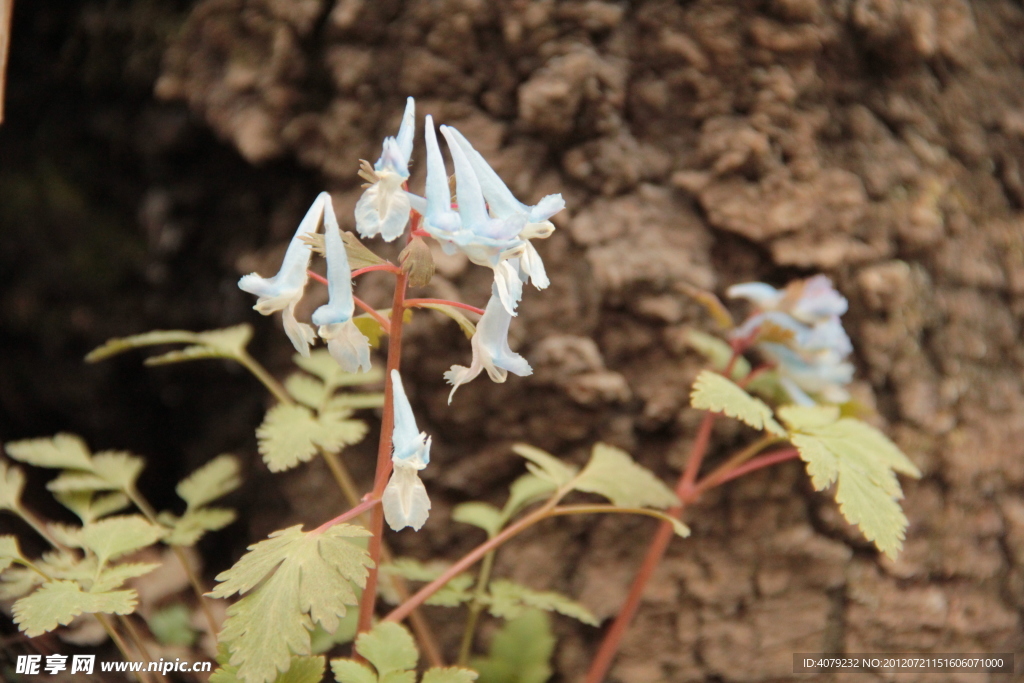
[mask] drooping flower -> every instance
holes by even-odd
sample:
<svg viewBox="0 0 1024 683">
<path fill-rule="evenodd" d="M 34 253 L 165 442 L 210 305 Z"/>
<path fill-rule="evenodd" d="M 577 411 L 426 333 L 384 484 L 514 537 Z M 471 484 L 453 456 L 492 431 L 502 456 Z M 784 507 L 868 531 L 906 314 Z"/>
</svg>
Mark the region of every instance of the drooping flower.
<svg viewBox="0 0 1024 683">
<path fill-rule="evenodd" d="M 481 318 L 471 341 L 472 351 L 472 361 L 469 367 L 455 365 L 443 376 L 453 387 L 449 396 L 449 405 L 457 388 L 477 377 L 485 369 L 491 380 L 497 383 L 506 381 L 508 372 L 524 377 L 532 374 L 532 368 L 524 358 L 510 349 L 507 338 L 512 317 L 501 302 L 496 285 L 493 284 L 491 297 Z"/>
<path fill-rule="evenodd" d="M 391 373 L 394 420 L 394 427 L 392 439 L 393 449 L 392 458 L 393 472 L 383 494 L 381 503 L 386 521 L 393 530 L 398 531 L 408 526 L 417 532 L 427 520 L 431 506 L 426 490 L 418 474 L 429 462 L 431 439 L 427 434 L 419 431 L 398 371 L 393 369 Z"/>
<path fill-rule="evenodd" d="M 763 283 L 746 283 L 730 287 L 726 292 L 729 297 L 746 299 L 758 306 L 758 311 L 730 333 L 733 338 L 746 338 L 769 326 L 780 328 L 788 338 L 761 341 L 757 347 L 776 364 L 781 384 L 794 402 L 803 405 L 814 405 L 816 397 L 828 403 L 841 403 L 850 399 L 846 387 L 852 379 L 854 368 L 845 358 L 852 352 L 852 344 L 841 323 L 840 316 L 848 310 L 848 301 L 833 288 L 831 281 L 823 274 L 805 280 L 795 281 L 781 291 Z"/>
<path fill-rule="evenodd" d="M 319 327 L 318 333 L 327 343 L 329 353 L 346 372 L 369 371 L 371 367 L 369 340 L 359 330 L 352 319 L 354 311 L 351 272 L 345 247 L 331 201 L 328 194 L 324 212 L 324 239 L 327 267 L 329 302 L 313 311 L 312 322 Z"/>
<path fill-rule="evenodd" d="M 529 239 L 549 237 L 555 228 L 547 219 L 565 206 L 560 195 L 549 195 L 532 208 L 519 202 L 481 156 L 456 129 L 442 125 L 441 132 L 446 137 L 455 169 L 457 210 L 452 210 L 446 170 L 434 130 L 432 117 L 427 116 L 425 126 L 427 161 L 426 198 L 409 195 L 413 207 L 424 214 L 424 229 L 440 242 L 446 253 L 463 252 L 472 262 L 492 269 L 501 302 L 510 315 L 515 315 L 517 303 L 522 297 L 522 283 L 530 279 L 537 288 L 545 288 L 549 282 L 538 254 Z"/>
<path fill-rule="evenodd" d="M 402 186 L 409 178 L 408 166 L 412 151 L 415 128 L 415 103 L 413 97 L 409 97 L 397 137 L 385 137 L 381 155 L 372 170 L 365 161 L 359 173 L 370 183 L 355 206 L 356 230 L 364 237 L 373 237 L 380 234 L 388 243 L 403 234 L 409 219 L 410 201 Z"/>
<path fill-rule="evenodd" d="M 309 356 L 309 346 L 315 342 L 316 336 L 312 326 L 296 321 L 294 310 L 302 296 L 308 278 L 307 270 L 312 251 L 310 244 L 301 238 L 315 233 L 330 199 L 328 193 L 320 193 L 300 223 L 296 232 L 288 246 L 279 272 L 273 277 L 265 278 L 253 273 L 243 276 L 238 283 L 239 288 L 258 297 L 257 303 L 253 309 L 266 316 L 277 311 L 283 311 L 282 318 L 285 331 L 297 351 L 304 356 Z"/>
</svg>

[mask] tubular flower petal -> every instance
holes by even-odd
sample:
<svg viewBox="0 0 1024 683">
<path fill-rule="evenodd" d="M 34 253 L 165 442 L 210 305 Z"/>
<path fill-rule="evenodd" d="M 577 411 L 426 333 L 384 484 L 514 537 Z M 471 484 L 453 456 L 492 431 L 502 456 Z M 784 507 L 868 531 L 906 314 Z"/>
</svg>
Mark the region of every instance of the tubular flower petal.
<svg viewBox="0 0 1024 683">
<path fill-rule="evenodd" d="M 287 249 L 279 272 L 271 278 L 265 278 L 253 273 L 243 276 L 238 283 L 239 288 L 258 297 L 254 309 L 264 315 L 283 310 L 282 315 L 285 331 L 297 351 L 305 356 L 309 356 L 309 346 L 315 342 L 316 335 L 310 325 L 296 321 L 294 308 L 302 297 L 308 277 L 306 272 L 312 251 L 310 245 L 301 238 L 315 233 L 330 199 L 328 193 L 320 193 L 301 222 Z"/>
<path fill-rule="evenodd" d="M 429 462 L 431 439 L 426 433 L 419 432 L 411 406 L 405 393 L 401 378 L 397 370 L 391 371 L 394 419 L 395 424 L 392 438 L 393 448 L 392 460 L 394 469 L 381 500 L 385 519 L 393 530 L 398 531 L 408 526 L 418 531 L 428 518 L 431 505 L 425 489 L 418 475 L 418 471 L 424 469 Z"/>
<path fill-rule="evenodd" d="M 472 350 L 472 361 L 470 367 L 455 365 L 443 376 L 453 386 L 449 398 L 449 405 L 457 388 L 477 377 L 485 369 L 493 382 L 500 383 L 506 381 L 508 372 L 524 377 L 532 374 L 532 368 L 522 356 L 513 352 L 508 345 L 507 336 L 511 320 L 511 316 L 501 302 L 496 284 L 492 288 L 492 294 L 471 342 Z"/>
<path fill-rule="evenodd" d="M 411 156 L 415 126 L 415 103 L 413 98 L 409 97 L 397 137 L 389 137 L 384 140 L 382 154 L 374 166 L 372 175 L 367 169 L 367 176 L 375 179 L 364 192 L 355 208 L 356 226 L 359 234 L 365 237 L 373 237 L 379 234 L 387 241 L 393 241 L 404 232 L 409 219 L 410 201 L 402 186 L 409 178 L 408 164 Z"/>
<path fill-rule="evenodd" d="M 327 343 L 329 353 L 346 372 L 369 371 L 371 367 L 369 349 L 369 341 L 358 329 L 352 319 L 355 307 L 352 291 L 351 272 L 344 244 L 330 198 L 328 196 L 324 212 L 325 250 L 327 266 L 329 302 L 313 311 L 312 322 L 319 327 L 319 334 Z"/>
<path fill-rule="evenodd" d="M 852 352 L 852 344 L 838 317 L 848 309 L 848 301 L 833 288 L 831 281 L 823 274 L 805 280 L 792 282 L 782 291 L 763 283 L 747 283 L 731 287 L 726 291 L 729 297 L 748 299 L 760 309 L 730 334 L 734 338 L 749 337 L 767 324 L 781 328 L 792 335 L 785 343 L 763 341 L 757 347 L 776 364 L 782 385 L 794 402 L 803 405 L 814 405 L 812 395 L 828 403 L 841 403 L 850 399 L 846 387 L 852 380 L 854 367 L 844 359 Z"/>
</svg>

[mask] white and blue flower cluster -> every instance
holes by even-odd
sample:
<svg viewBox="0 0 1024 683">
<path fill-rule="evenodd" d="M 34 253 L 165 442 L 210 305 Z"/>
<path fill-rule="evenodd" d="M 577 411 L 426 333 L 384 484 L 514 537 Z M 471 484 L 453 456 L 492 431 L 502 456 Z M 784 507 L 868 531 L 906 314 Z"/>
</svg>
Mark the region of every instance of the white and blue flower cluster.
<svg viewBox="0 0 1024 683">
<path fill-rule="evenodd" d="M 789 336 L 785 341 L 762 341 L 756 346 L 776 364 L 781 384 L 794 402 L 801 405 L 814 405 L 816 400 L 836 404 L 850 400 L 846 387 L 853 378 L 854 367 L 846 359 L 852 351 L 852 345 L 839 319 L 848 309 L 848 301 L 834 289 L 828 276 L 818 275 L 805 280 L 795 281 L 781 291 L 763 283 L 748 283 L 731 286 L 727 291 L 728 297 L 745 299 L 756 305 L 759 310 L 729 334 L 734 339 L 747 338 L 770 324 L 780 328 Z"/>
<path fill-rule="evenodd" d="M 312 322 L 319 327 L 318 333 L 327 343 L 329 352 L 344 370 L 351 372 L 370 370 L 369 341 L 358 329 L 352 319 L 354 311 L 351 275 L 347 255 L 329 193 L 322 192 L 316 199 L 301 222 L 288 247 L 278 274 L 267 279 L 254 273 L 243 276 L 239 282 L 239 288 L 258 297 L 255 309 L 265 316 L 281 310 L 285 332 L 299 353 L 308 357 L 310 347 L 317 339 L 312 326 L 297 321 L 294 310 L 303 295 L 308 278 L 308 267 L 312 252 L 311 238 L 323 222 L 325 250 L 327 260 L 329 303 L 318 308 L 312 315 Z"/>
</svg>

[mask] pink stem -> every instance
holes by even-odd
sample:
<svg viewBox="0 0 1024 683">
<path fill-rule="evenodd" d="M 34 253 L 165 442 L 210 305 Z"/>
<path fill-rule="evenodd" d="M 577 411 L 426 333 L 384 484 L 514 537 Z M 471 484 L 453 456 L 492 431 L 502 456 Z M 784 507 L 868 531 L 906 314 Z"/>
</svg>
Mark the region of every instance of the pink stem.
<svg viewBox="0 0 1024 683">
<path fill-rule="evenodd" d="M 759 456 L 750 460 L 746 463 L 737 467 L 721 477 L 715 482 L 714 487 L 754 471 L 800 457 L 797 448 L 787 448 L 781 450 Z"/>
<path fill-rule="evenodd" d="M 400 268 L 390 263 L 384 263 L 364 267 L 351 271 L 351 277 L 357 277 L 368 272 L 381 271 L 391 272 L 396 274 L 402 271 Z"/>
<path fill-rule="evenodd" d="M 423 298 L 414 298 L 412 299 L 407 299 L 405 303 L 406 307 L 417 306 L 423 306 L 427 304 L 444 305 L 463 309 L 480 315 L 484 315 L 484 310 L 467 304 L 443 299 Z"/>
<path fill-rule="evenodd" d="M 362 513 L 380 503 L 380 498 L 367 498 L 361 503 L 338 516 L 326 522 L 310 533 L 317 534 L 322 533 L 331 527 L 337 524 L 343 523 L 362 514 Z"/>
</svg>

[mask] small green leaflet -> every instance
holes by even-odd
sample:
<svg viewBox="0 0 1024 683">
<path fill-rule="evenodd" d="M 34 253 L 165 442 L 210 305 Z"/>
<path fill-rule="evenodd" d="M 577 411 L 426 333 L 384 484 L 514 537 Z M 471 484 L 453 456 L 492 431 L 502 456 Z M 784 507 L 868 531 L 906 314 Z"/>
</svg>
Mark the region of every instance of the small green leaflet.
<svg viewBox="0 0 1024 683">
<path fill-rule="evenodd" d="M 121 587 L 127 580 L 148 574 L 158 568 L 161 564 L 155 563 L 124 563 L 106 567 L 89 587 L 89 593 L 105 592 Z"/>
<path fill-rule="evenodd" d="M 397 575 L 409 581 L 422 582 L 429 582 L 441 576 L 448 567 L 442 563 L 428 565 L 411 558 L 396 558 L 392 564 L 381 565 L 381 573 L 387 575 Z M 455 607 L 471 600 L 473 596 L 469 591 L 474 583 L 473 577 L 464 573 L 455 576 L 443 587 L 426 600 L 426 604 L 434 606 Z M 398 595 L 395 591 L 389 589 L 385 584 L 381 584 L 381 593 L 383 598 L 392 604 L 397 604 L 399 600 Z"/>
<path fill-rule="evenodd" d="M 205 358 L 228 358 L 237 359 L 244 356 L 246 347 L 252 335 L 252 327 L 246 323 L 232 327 L 198 333 L 184 330 L 159 330 L 121 338 L 112 339 L 88 354 L 85 359 L 88 362 L 97 362 L 132 349 L 155 345 L 174 344 L 192 344 L 181 350 L 169 352 L 146 360 L 146 365 L 156 365 Z"/>
<path fill-rule="evenodd" d="M 691 396 L 691 407 L 722 413 L 739 420 L 758 430 L 764 430 L 780 436 L 785 436 L 786 432 L 774 419 L 771 408 L 761 400 L 751 396 L 743 389 L 723 376 L 705 369 L 696 379 Z"/>
<path fill-rule="evenodd" d="M 490 538 L 497 534 L 502 527 L 504 522 L 501 511 L 490 504 L 472 501 L 460 504 L 453 509 L 451 518 L 454 521 L 475 526 L 485 531 Z"/>
<path fill-rule="evenodd" d="M 127 452 L 113 451 L 105 451 L 96 454 L 90 459 L 88 467 L 75 468 L 82 471 L 66 471 L 47 484 L 47 488 L 56 493 L 80 491 L 124 491 L 133 489 L 138 478 L 145 466 L 144 460 Z"/>
<path fill-rule="evenodd" d="M 74 582 L 61 580 L 48 582 L 32 594 L 15 602 L 13 610 L 15 622 L 26 635 L 31 638 L 53 630 L 59 625 L 67 625 L 81 613 L 104 613 L 125 615 L 134 612 L 137 596 L 134 590 L 93 593 L 86 593 Z"/>
<path fill-rule="evenodd" d="M 550 498 L 556 491 L 556 485 L 549 480 L 530 474 L 524 474 L 513 482 L 510 486 L 509 497 L 501 513 L 503 524 L 507 522 L 525 507 L 533 503 Z"/>
<path fill-rule="evenodd" d="M 5 509 L 13 511 L 19 509 L 21 495 L 24 488 L 25 478 L 23 473 L 20 468 L 8 466 L 5 462 L 0 461 L 0 509 Z"/>
<path fill-rule="evenodd" d="M 196 470 L 177 485 L 176 492 L 186 503 L 189 510 L 201 507 L 237 489 L 241 485 L 239 461 L 232 454 L 221 454 Z"/>
<path fill-rule="evenodd" d="M 287 670 L 281 673 L 274 679 L 273 683 L 321 683 L 326 667 L 325 656 L 297 656 L 292 658 Z M 209 683 L 240 683 L 244 680 L 238 677 L 238 667 L 227 663 L 228 654 L 222 644 L 218 650 L 217 662 L 222 665 L 210 676 Z"/>
<path fill-rule="evenodd" d="M 367 429 L 363 422 L 356 420 L 347 420 L 348 412 L 326 411 L 317 416 L 305 406 L 278 404 L 269 410 L 263 422 L 256 432 L 259 450 L 271 472 L 285 471 L 313 458 L 319 446 L 329 451 L 339 451 L 343 446 L 357 443 L 365 436 Z"/>
<path fill-rule="evenodd" d="M 726 342 L 718 337 L 691 329 L 686 331 L 686 344 L 706 358 L 710 362 L 713 369 L 719 372 L 724 372 L 728 365 L 733 355 L 732 347 Z M 751 367 L 748 361 L 741 356 L 736 360 L 731 377 L 735 380 L 743 379 L 750 373 Z"/>
<path fill-rule="evenodd" d="M 520 617 L 531 608 L 554 611 L 592 626 L 597 626 L 600 622 L 591 612 L 578 603 L 559 593 L 551 591 L 537 591 L 513 582 L 499 579 L 491 582 L 489 586 L 489 611 L 493 616 L 505 619 L 514 619 Z"/>
<path fill-rule="evenodd" d="M 79 559 L 63 551 L 49 551 L 31 564 L 50 578 L 71 580 L 95 577 L 97 565 L 95 557 Z M 12 567 L 3 573 L 0 585 L 0 600 L 8 600 L 21 597 L 46 580 L 40 573 L 27 567 Z"/>
<path fill-rule="evenodd" d="M 419 657 L 415 642 L 404 626 L 390 622 L 381 622 L 356 639 L 355 651 L 373 667 L 351 659 L 335 659 L 330 662 L 337 683 L 416 683 L 415 670 Z M 476 680 L 477 672 L 457 667 L 436 668 L 427 669 L 420 683 L 471 683 Z"/>
<path fill-rule="evenodd" d="M 55 492 L 54 497 L 62 504 L 78 516 L 86 524 L 123 509 L 130 505 L 130 501 L 124 493 L 117 492 L 96 494 L 92 491 L 71 491 L 66 493 Z"/>
<path fill-rule="evenodd" d="M 227 643 L 231 652 L 230 665 L 237 667 L 238 677 L 248 683 L 269 683 L 290 666 L 292 655 L 307 655 L 311 653 L 310 631 L 316 622 L 329 632 L 334 632 L 347 611 L 346 606 L 358 604 L 353 586 L 364 587 L 370 562 L 367 552 L 347 539 L 368 536 L 362 527 L 339 524 L 319 533 L 305 533 L 297 526 L 275 532 L 266 540 L 256 544 L 230 569 L 217 576 L 220 583 L 209 595 L 223 599 L 235 593 L 246 596 L 228 608 L 228 618 L 220 635 L 221 642 Z"/>
<path fill-rule="evenodd" d="M 465 314 L 462 309 L 451 305 L 430 303 L 418 303 L 417 307 L 431 309 L 439 312 L 447 316 L 456 322 L 467 338 L 472 339 L 475 333 L 476 326 Z"/>
<path fill-rule="evenodd" d="M 624 451 L 609 445 L 598 443 L 593 448 L 591 459 L 574 481 L 573 486 L 575 490 L 598 494 L 608 498 L 615 506 L 636 508 L 641 507 L 664 509 L 680 504 L 677 496 L 664 483 L 648 470 L 640 466 Z"/>
<path fill-rule="evenodd" d="M 553 456 L 537 448 L 524 444 L 517 444 L 512 447 L 513 452 L 528 460 L 527 469 L 534 475 L 551 483 L 556 487 L 561 488 L 570 482 L 576 474 L 576 469 Z"/>
<path fill-rule="evenodd" d="M 539 610 L 529 610 L 520 617 L 510 620 L 495 634 L 487 657 L 475 659 L 470 664 L 480 675 L 480 683 L 545 683 L 553 675 L 550 663 L 556 644 L 547 615 Z"/>
<path fill-rule="evenodd" d="M 220 530 L 235 521 L 237 515 L 234 509 L 209 507 L 193 510 L 189 510 L 180 518 L 168 512 L 159 513 L 158 518 L 161 523 L 171 528 L 169 532 L 163 541 L 170 545 L 191 546 L 198 542 L 206 532 Z"/>
<path fill-rule="evenodd" d="M 898 502 L 903 496 L 896 472 L 920 478 L 920 471 L 884 434 L 864 422 L 851 418 L 840 418 L 836 408 L 800 408 L 788 406 L 780 409 L 780 417 L 792 429 L 791 440 L 805 462 L 814 487 L 821 491 L 837 481 L 836 498 L 840 511 L 849 522 L 858 526 L 867 538 L 889 557 L 894 558 L 901 549 L 908 522 Z"/>
<path fill-rule="evenodd" d="M 7 443 L 5 447 L 10 457 L 27 464 L 48 468 L 65 468 L 90 471 L 92 468 L 90 452 L 84 441 L 76 435 L 61 433 L 51 438 L 39 438 Z"/>
<path fill-rule="evenodd" d="M 152 524 L 140 515 L 129 515 L 125 516 L 111 517 L 84 526 L 81 533 L 82 545 L 96 554 L 101 566 L 110 560 L 125 554 L 151 545 L 165 535 L 166 530 Z"/>
<path fill-rule="evenodd" d="M 173 645 L 185 647 L 191 647 L 195 642 L 199 634 L 191 625 L 191 612 L 187 606 L 181 603 L 174 603 L 151 614 L 146 620 L 147 626 L 160 645 Z"/>
<path fill-rule="evenodd" d="M 292 358 L 293 362 L 304 371 L 319 378 L 332 390 L 341 387 L 380 383 L 383 379 L 383 371 L 378 368 L 374 368 L 365 373 L 348 373 L 344 371 L 325 349 L 314 349 L 308 357 L 296 353 Z"/>
<path fill-rule="evenodd" d="M 284 385 L 287 392 L 298 402 L 315 410 L 319 410 L 324 405 L 331 394 L 330 390 L 326 384 L 304 372 L 299 371 L 293 373 L 286 378 Z"/>
<path fill-rule="evenodd" d="M 20 552 L 18 541 L 16 537 L 12 535 L 2 535 L 0 538 L 0 572 L 7 569 L 16 561 L 25 562 L 25 559 Z"/>
</svg>

